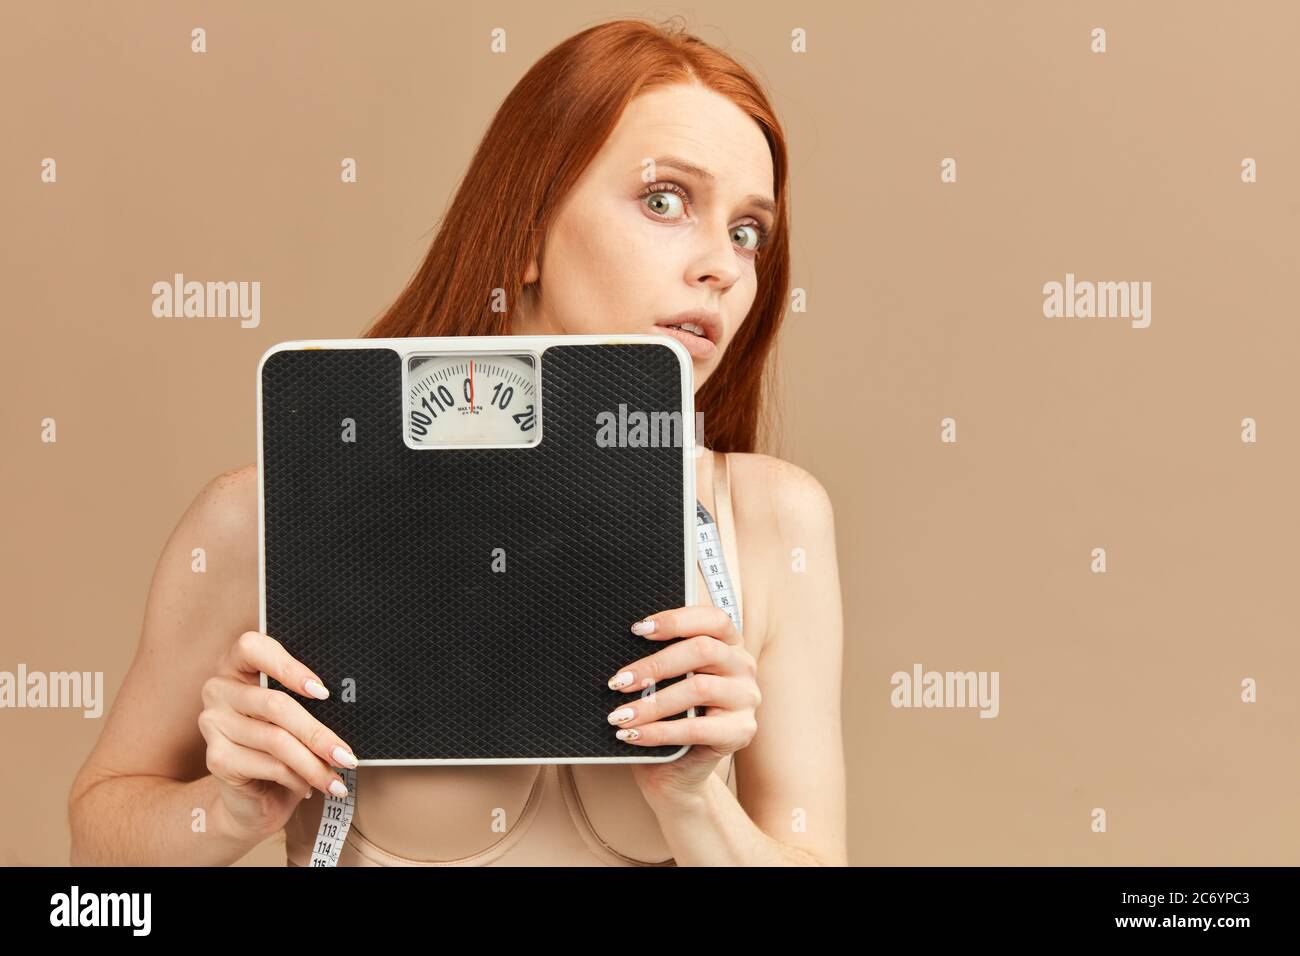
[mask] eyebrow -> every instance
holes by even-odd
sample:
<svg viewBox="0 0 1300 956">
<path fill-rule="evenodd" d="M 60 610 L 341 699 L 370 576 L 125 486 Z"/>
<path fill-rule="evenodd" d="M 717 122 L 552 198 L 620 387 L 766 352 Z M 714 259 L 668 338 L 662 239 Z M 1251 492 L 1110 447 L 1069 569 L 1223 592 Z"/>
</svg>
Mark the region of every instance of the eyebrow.
<svg viewBox="0 0 1300 956">
<path fill-rule="evenodd" d="M 717 180 L 716 176 L 706 169 L 679 157 L 673 156 L 665 156 L 652 159 L 656 167 L 663 166 L 675 168 L 711 184 L 716 184 Z M 753 193 L 744 200 L 775 216 L 776 212 L 775 203 L 769 198 Z"/>
</svg>

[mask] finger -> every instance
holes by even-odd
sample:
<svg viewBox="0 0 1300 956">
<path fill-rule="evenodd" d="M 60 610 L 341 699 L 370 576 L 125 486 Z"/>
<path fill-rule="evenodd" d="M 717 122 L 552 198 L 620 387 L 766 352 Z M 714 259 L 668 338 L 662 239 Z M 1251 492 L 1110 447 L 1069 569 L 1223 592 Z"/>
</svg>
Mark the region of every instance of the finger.
<svg viewBox="0 0 1300 956">
<path fill-rule="evenodd" d="M 207 766 L 214 776 L 233 786 L 240 787 L 252 781 L 262 780 L 276 783 L 305 798 L 313 790 L 312 785 L 298 775 L 282 762 L 269 754 L 248 748 L 227 739 L 209 745 Z"/>
<path fill-rule="evenodd" d="M 615 735 L 621 740 L 639 746 L 686 745 L 709 746 L 723 755 L 742 749 L 750 743 L 756 730 L 756 721 L 745 713 L 728 712 L 723 714 L 656 721 L 638 727 L 620 728 Z"/>
<path fill-rule="evenodd" d="M 660 640 L 686 636 L 709 635 L 731 645 L 743 645 L 741 635 L 726 612 L 715 606 L 689 606 L 658 612 L 632 624 L 631 629 L 635 633 L 653 640 Z"/>
<path fill-rule="evenodd" d="M 228 672 L 247 683 L 260 685 L 260 674 L 264 673 L 295 692 L 318 699 L 327 699 L 329 693 L 320 677 L 293 657 L 278 640 L 257 631 L 247 631 L 240 635 L 228 652 L 226 663 Z"/>
<path fill-rule="evenodd" d="M 208 707 L 220 706 L 228 708 L 239 714 L 271 723 L 283 728 L 304 744 L 309 751 L 332 766 L 356 768 L 358 761 L 351 749 L 339 736 L 305 710 L 301 703 L 283 691 L 246 684 L 230 678 L 213 678 L 204 685 L 204 700 Z"/>
<path fill-rule="evenodd" d="M 333 792 L 339 796 L 346 796 L 346 786 L 342 778 L 330 770 L 327 764 L 314 754 L 297 738 L 284 728 L 272 723 L 238 714 L 221 727 L 222 733 L 235 744 L 271 755 L 311 786 L 325 793 Z M 331 789 L 336 780 L 342 789 Z"/>
<path fill-rule="evenodd" d="M 685 712 L 688 708 L 708 705 L 728 711 L 753 710 L 758 704 L 756 685 L 751 681 L 705 673 L 696 673 L 689 678 L 622 703 L 607 716 L 610 723 L 620 727 L 637 726 Z"/>
<path fill-rule="evenodd" d="M 704 671 L 725 676 L 753 676 L 756 672 L 756 662 L 744 648 L 730 646 L 711 636 L 700 636 L 677 642 L 625 666 L 608 680 L 609 689 L 627 692 L 644 690 L 672 677 L 695 671 Z"/>
<path fill-rule="evenodd" d="M 240 682 L 232 678 L 209 678 L 203 686 L 203 712 L 199 716 L 200 728 L 210 713 L 219 731 L 223 714 L 239 714 L 276 724 L 297 737 L 313 753 L 332 766 L 353 767 L 357 765 L 356 755 L 341 738 L 304 709 L 302 705 L 284 692 Z"/>
</svg>

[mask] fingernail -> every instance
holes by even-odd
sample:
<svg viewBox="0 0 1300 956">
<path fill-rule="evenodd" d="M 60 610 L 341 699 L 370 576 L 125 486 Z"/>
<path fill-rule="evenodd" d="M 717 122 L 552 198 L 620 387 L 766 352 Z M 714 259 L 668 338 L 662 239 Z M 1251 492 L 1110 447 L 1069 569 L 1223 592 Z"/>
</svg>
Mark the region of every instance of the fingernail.
<svg viewBox="0 0 1300 956">
<path fill-rule="evenodd" d="M 329 691 L 320 683 L 313 679 L 309 679 L 304 683 L 304 688 L 307 693 L 319 699 L 325 699 L 329 697 Z"/>
<path fill-rule="evenodd" d="M 634 679 L 633 672 L 624 670 L 609 680 L 608 685 L 611 689 L 617 689 L 630 685 Z"/>
<path fill-rule="evenodd" d="M 330 790 L 336 797 L 343 797 L 347 796 L 347 789 L 343 782 L 336 779 L 330 783 Z"/>
<path fill-rule="evenodd" d="M 358 761 L 354 754 L 340 746 L 336 746 L 331 753 L 336 764 L 349 768 L 356 768 L 358 765 Z"/>
<path fill-rule="evenodd" d="M 651 619 L 647 618 L 636 622 L 631 625 L 631 631 L 639 635 L 645 635 L 651 633 L 655 630 L 655 622 Z"/>
<path fill-rule="evenodd" d="M 304 798 L 305 799 L 310 799 L 312 795 L 313 791 L 313 790 L 309 789 L 306 794 Z"/>
<path fill-rule="evenodd" d="M 639 730 L 636 728 L 625 728 L 617 731 L 616 736 L 621 740 L 636 740 L 641 736 Z"/>
<path fill-rule="evenodd" d="M 633 709 L 629 707 L 624 707 L 616 710 L 608 715 L 609 722 L 614 723 L 619 723 L 631 719 L 634 715 Z"/>
</svg>

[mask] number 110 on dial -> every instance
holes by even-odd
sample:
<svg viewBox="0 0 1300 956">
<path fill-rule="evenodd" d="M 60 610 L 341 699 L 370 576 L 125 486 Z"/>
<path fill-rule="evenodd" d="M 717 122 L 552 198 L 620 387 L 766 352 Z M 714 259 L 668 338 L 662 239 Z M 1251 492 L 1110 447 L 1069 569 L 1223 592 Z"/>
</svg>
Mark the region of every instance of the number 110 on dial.
<svg viewBox="0 0 1300 956">
<path fill-rule="evenodd" d="M 434 355 L 415 355 L 408 358 L 405 426 L 408 444 L 420 448 L 447 446 L 525 446 L 537 444 L 539 436 L 537 365 L 532 354 L 504 353 L 449 353 Z"/>
</svg>

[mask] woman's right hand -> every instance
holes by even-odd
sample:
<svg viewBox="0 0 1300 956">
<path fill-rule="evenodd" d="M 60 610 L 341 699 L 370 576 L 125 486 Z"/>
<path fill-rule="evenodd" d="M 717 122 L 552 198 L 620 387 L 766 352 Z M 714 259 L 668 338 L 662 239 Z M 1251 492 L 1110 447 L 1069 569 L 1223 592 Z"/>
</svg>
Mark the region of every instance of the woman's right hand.
<svg viewBox="0 0 1300 956">
<path fill-rule="evenodd" d="M 283 827 L 299 803 L 317 789 L 344 797 L 347 788 L 331 767 L 356 767 L 356 758 L 341 739 L 313 717 L 289 692 L 261 687 L 260 672 L 301 694 L 323 699 L 329 694 L 317 676 L 289 654 L 280 642 L 258 631 L 241 633 L 222 659 L 217 674 L 206 681 L 201 692 L 204 706 L 197 723 L 207 743 L 206 765 L 219 782 L 222 802 L 238 832 L 254 838 L 265 838 Z"/>
</svg>

